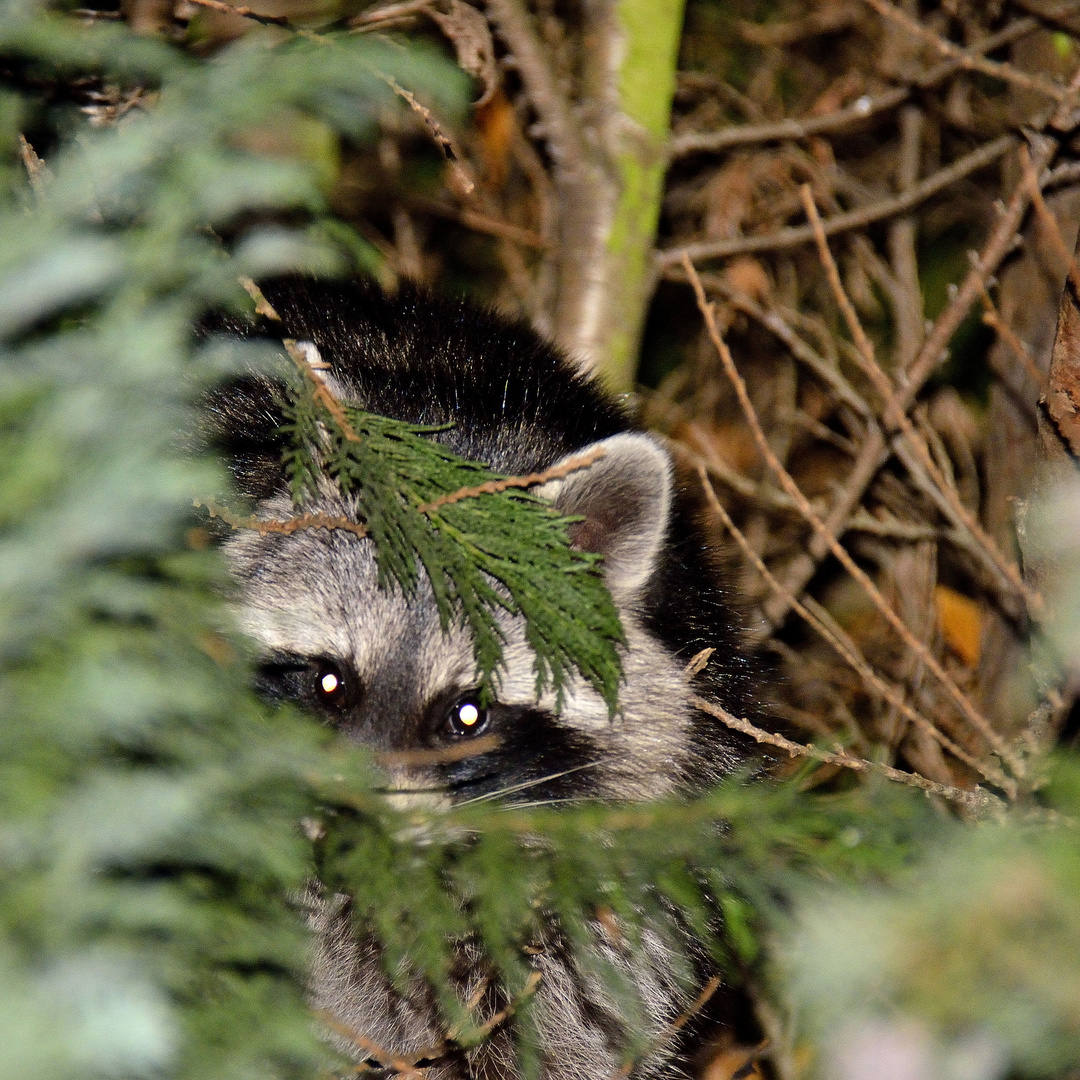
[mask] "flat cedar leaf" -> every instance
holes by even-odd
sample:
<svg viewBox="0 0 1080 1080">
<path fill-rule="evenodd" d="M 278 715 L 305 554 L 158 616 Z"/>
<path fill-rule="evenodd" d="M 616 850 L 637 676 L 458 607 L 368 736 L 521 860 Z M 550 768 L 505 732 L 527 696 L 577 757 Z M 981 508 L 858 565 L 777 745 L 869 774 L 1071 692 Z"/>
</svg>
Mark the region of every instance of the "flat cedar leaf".
<svg viewBox="0 0 1080 1080">
<path fill-rule="evenodd" d="M 462 623 L 471 634 L 481 696 L 493 699 L 495 674 L 503 664 L 503 636 L 499 624 L 499 611 L 524 617 L 526 638 L 535 655 L 536 694 L 552 688 L 559 711 L 573 669 L 602 695 L 614 715 L 622 667 L 616 646 L 625 640 L 617 611 L 597 567 L 599 556 L 571 548 L 568 529 L 571 520 L 519 487 L 438 504 L 439 497 L 507 478 L 456 454 L 430 437 L 442 429 L 415 425 L 342 406 L 348 431 L 320 398 L 310 377 L 289 381 L 283 401 L 287 442 L 284 460 L 294 504 L 301 505 L 328 478 L 356 501 L 356 513 L 374 544 L 381 586 L 398 585 L 407 596 L 415 590 L 420 566 L 429 579 L 443 628 Z"/>
</svg>

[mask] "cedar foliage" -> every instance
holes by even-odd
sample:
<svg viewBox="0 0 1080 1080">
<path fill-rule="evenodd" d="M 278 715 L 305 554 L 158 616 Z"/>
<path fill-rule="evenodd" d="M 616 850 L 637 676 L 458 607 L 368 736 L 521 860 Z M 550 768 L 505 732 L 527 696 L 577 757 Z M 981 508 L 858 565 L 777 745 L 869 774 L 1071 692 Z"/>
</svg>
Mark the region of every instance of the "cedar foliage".
<svg viewBox="0 0 1080 1080">
<path fill-rule="evenodd" d="M 494 695 L 493 677 L 502 661 L 502 636 L 497 619 L 498 609 L 526 618 L 526 638 L 535 655 L 537 696 L 551 683 L 560 709 L 569 668 L 574 667 L 605 698 L 612 716 L 616 708 L 621 667 L 615 644 L 624 640 L 616 609 L 596 569 L 598 556 L 571 548 L 567 520 L 522 487 L 497 488 L 509 480 L 423 436 L 438 429 L 419 427 L 327 401 L 318 375 L 299 359 L 305 377 L 291 379 L 284 407 L 288 443 L 284 462 L 295 507 L 299 507 L 330 478 L 345 497 L 354 496 L 355 512 L 375 544 L 380 584 L 414 594 L 420 563 L 430 582 L 444 631 L 454 622 L 464 622 L 472 636 L 481 697 L 490 701 Z M 486 483 L 490 490 L 471 492 Z"/>
<path fill-rule="evenodd" d="M 943 951 L 946 989 L 850 946 L 878 940 L 904 916 L 904 882 L 831 918 L 828 899 L 810 896 L 794 976 L 777 975 L 777 989 L 817 1007 L 820 1032 L 858 1012 L 913 1011 L 948 1029 L 978 1029 L 1034 1000 L 1049 1033 L 1034 1051 L 1025 1025 L 997 1025 L 998 1056 L 1041 1076 L 1077 1058 L 1075 997 L 1056 992 L 1075 968 L 1075 849 L 1067 821 L 1055 831 L 1032 823 L 965 831 L 936 817 L 911 793 L 866 788 L 810 799 L 793 784 L 730 784 L 693 802 L 499 811 L 481 804 L 438 816 L 398 815 L 378 797 L 375 766 L 300 716 L 266 709 L 249 695 L 244 644 L 231 638 L 215 592 L 221 571 L 191 513 L 190 499 L 224 483 L 217 464 L 180 452 L 177 433 L 193 427 L 192 400 L 222 372 L 266 357 L 191 344 L 190 328 L 207 306 L 242 302 L 235 279 L 302 267 L 327 272 L 371 253 L 359 239 L 327 225 L 316 163 L 268 158 L 246 148 L 244 136 L 285 109 L 358 140 L 391 102 L 379 70 L 452 109 L 458 90 L 453 71 L 432 59 L 352 38 L 293 39 L 272 48 L 242 40 L 206 61 L 110 24 L 85 27 L 34 4 L 0 6 L 6 92 L 0 104 L 0 790 L 0 1077 L 314 1076 L 327 1062 L 302 998 L 303 926 L 288 901 L 315 867 L 328 886 L 353 892 L 358 913 L 381 937 L 392 974 L 420 971 L 439 987 L 448 1030 L 463 1045 L 483 1036 L 445 983 L 454 940 L 478 936 L 511 995 L 528 989 L 527 946 L 551 912 L 589 963 L 590 917 L 599 905 L 614 911 L 633 940 L 646 923 L 671 941 L 672 909 L 700 935 L 717 964 L 730 971 L 754 963 L 807 881 L 891 879 L 919 846 L 942 872 L 910 891 L 942 945 L 976 939 L 1000 993 L 976 996 L 963 950 Z M 1040 954 L 1012 950 L 1010 909 L 956 905 L 1018 859 L 1042 871 L 1028 904 L 1053 947 Z M 55 92 L 86 75 L 156 99 L 114 127 L 89 130 Z M 31 196 L 18 160 L 16 134 L 31 123 L 57 136 Z M 1067 815 L 1080 811 L 1074 772 L 1063 766 L 1052 798 Z M 525 1065 L 536 1063 L 525 999 L 517 1020 Z M 324 823 L 314 859 L 296 824 L 305 815 Z M 601 973 L 629 1016 L 639 1005 L 610 969 Z M 964 940 L 945 916 L 970 914 Z"/>
</svg>

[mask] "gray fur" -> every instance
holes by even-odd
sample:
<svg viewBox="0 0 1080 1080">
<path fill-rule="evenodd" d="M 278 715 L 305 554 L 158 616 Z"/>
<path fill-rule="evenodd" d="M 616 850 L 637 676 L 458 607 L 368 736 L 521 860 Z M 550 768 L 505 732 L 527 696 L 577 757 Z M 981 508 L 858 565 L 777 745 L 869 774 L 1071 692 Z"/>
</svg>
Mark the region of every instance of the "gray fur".
<svg viewBox="0 0 1080 1080">
<path fill-rule="evenodd" d="M 664 796 L 731 771 L 741 753 L 722 737 L 702 736 L 702 715 L 689 706 L 686 645 L 672 645 L 657 631 L 670 581 L 708 596 L 713 586 L 695 569 L 704 559 L 674 568 L 672 533 L 686 528 L 687 509 L 673 526 L 678 488 L 670 455 L 662 443 L 644 433 L 624 431 L 598 441 L 605 454 L 592 464 L 538 490 L 566 514 L 585 516 L 574 533 L 581 545 L 604 555 L 603 570 L 626 632 L 618 714 L 612 719 L 600 694 L 578 677 L 571 681 L 558 718 L 552 693 L 536 699 L 534 661 L 521 620 L 502 614 L 505 668 L 497 677 L 498 705 L 527 712 L 576 749 L 571 768 L 576 794 L 609 799 L 646 799 Z M 471 640 L 460 626 L 443 634 L 428 581 L 422 576 L 411 599 L 395 588 L 379 589 L 372 543 L 345 531 L 307 530 L 288 535 L 239 532 L 223 545 L 237 587 L 236 608 L 241 626 L 268 655 L 334 659 L 354 674 L 364 693 L 334 724 L 347 736 L 385 752 L 427 747 L 421 719 L 433 706 L 474 688 L 475 669 Z M 598 923 L 594 948 L 633 981 L 645 1006 L 641 1016 L 626 1016 L 581 959 L 569 955 L 554 925 L 530 958 L 541 977 L 532 1006 L 542 1040 L 544 1080 L 606 1080 L 621 1069 L 630 1030 L 653 1048 L 633 1070 L 635 1079 L 675 1074 L 674 1047 L 663 1035 L 687 1005 L 668 946 L 652 933 L 634 955 Z M 347 1031 L 357 1032 L 389 1053 L 407 1059 L 438 1046 L 443 1035 L 430 989 L 415 978 L 404 995 L 390 988 L 376 945 L 353 928 L 347 896 L 327 894 L 313 882 L 305 900 L 314 934 L 310 992 L 314 1007 L 332 1018 L 329 1037 L 342 1052 L 365 1059 Z M 540 447 L 558 447 L 539 467 L 586 450 L 533 420 L 519 428 L 510 416 L 475 434 L 460 422 L 446 437 L 451 446 L 512 471 Z M 441 1057 L 425 1071 L 430 1080 L 516 1080 L 511 1024 L 501 1024 L 481 1047 Z M 401 805 L 438 805 L 455 798 L 438 766 L 394 769 L 388 797 Z M 498 786 L 507 798 L 531 802 L 549 781 L 528 759 L 507 760 Z M 488 976 L 485 962 L 473 942 L 459 945 L 458 993 L 466 1001 Z M 568 373 L 552 375 L 538 343 L 540 378 L 611 411 L 599 394 Z M 328 487 L 304 509 L 336 516 L 354 514 L 355 507 Z M 504 992 L 493 984 L 481 994 L 476 1017 L 481 1023 L 507 1005 Z M 262 498 L 256 513 L 272 519 L 294 512 L 286 495 Z M 367 403 L 352 390 L 351 373 L 334 370 L 327 377 L 342 399 Z M 724 675 L 702 694 L 724 689 Z M 437 400 L 430 419 L 440 422 Z"/>
</svg>

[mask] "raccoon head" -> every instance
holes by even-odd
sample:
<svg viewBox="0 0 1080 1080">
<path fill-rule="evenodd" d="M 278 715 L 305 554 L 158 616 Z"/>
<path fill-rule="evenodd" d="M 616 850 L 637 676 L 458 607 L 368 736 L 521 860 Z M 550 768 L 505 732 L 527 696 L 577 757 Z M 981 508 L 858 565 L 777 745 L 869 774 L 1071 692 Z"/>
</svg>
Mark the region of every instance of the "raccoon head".
<svg viewBox="0 0 1080 1080">
<path fill-rule="evenodd" d="M 497 673 L 494 702 L 479 699 L 471 638 L 460 625 L 443 630 L 430 586 L 423 573 L 412 595 L 380 585 L 372 541 L 342 530 L 303 530 L 291 534 L 240 532 L 225 540 L 224 550 L 238 588 L 237 605 L 241 626 L 263 650 L 256 686 L 267 698 L 295 702 L 379 753 L 400 800 L 457 801 L 500 795 L 520 801 L 558 801 L 581 797 L 648 798 L 727 771 L 742 758 L 741 748 L 690 705 L 686 660 L 704 645 L 729 646 L 717 684 L 731 707 L 746 677 L 732 648 L 733 618 L 708 559 L 701 527 L 676 480 L 670 455 L 661 443 L 631 427 L 608 401 L 527 328 L 412 292 L 392 301 L 369 290 L 360 297 L 306 283 L 263 287 L 285 324 L 266 328 L 276 336 L 311 340 L 331 367 L 332 384 L 344 401 L 412 422 L 454 424 L 443 437 L 454 449 L 508 472 L 539 471 L 595 445 L 604 451 L 593 464 L 535 490 L 564 514 L 581 517 L 570 529 L 575 546 L 602 555 L 602 572 L 620 614 L 626 638 L 618 711 L 612 717 L 603 698 L 581 678 L 572 679 L 557 712 L 553 693 L 536 697 L 534 659 L 521 618 L 502 613 L 505 667 Z M 258 498 L 258 513 L 278 518 L 293 513 L 278 463 L 266 452 L 271 409 L 265 387 L 250 383 L 221 395 L 211 407 L 242 486 Z M 303 509 L 336 516 L 354 513 L 347 500 L 328 489 Z M 246 334 L 244 326 L 215 327 Z"/>
</svg>

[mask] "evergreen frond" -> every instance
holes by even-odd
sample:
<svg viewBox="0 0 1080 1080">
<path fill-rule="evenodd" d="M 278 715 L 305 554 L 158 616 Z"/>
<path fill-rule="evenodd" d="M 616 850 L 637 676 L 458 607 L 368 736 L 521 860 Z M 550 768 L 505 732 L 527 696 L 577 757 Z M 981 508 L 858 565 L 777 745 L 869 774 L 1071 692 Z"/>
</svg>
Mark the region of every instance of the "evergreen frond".
<svg viewBox="0 0 1080 1080">
<path fill-rule="evenodd" d="M 618 613 L 598 571 L 599 556 L 571 548 L 568 527 L 571 521 L 507 477 L 493 472 L 482 463 L 465 460 L 430 437 L 441 429 L 409 424 L 338 404 L 292 342 L 286 342 L 302 373 L 287 384 L 284 462 L 293 499 L 298 508 L 319 491 L 320 480 L 328 476 L 345 495 L 354 497 L 357 517 L 374 542 L 381 586 L 395 585 L 411 596 L 422 567 L 431 585 L 443 629 L 458 621 L 470 630 L 481 694 L 492 700 L 503 646 L 497 611 L 521 615 L 535 659 L 537 696 L 551 686 L 559 710 L 573 669 L 602 695 L 614 715 L 622 666 L 616 646 L 624 641 Z M 562 476 L 576 463 L 570 460 L 557 474 Z M 596 454 L 578 461 L 586 468 Z"/>
</svg>

